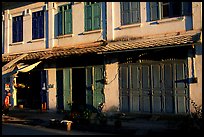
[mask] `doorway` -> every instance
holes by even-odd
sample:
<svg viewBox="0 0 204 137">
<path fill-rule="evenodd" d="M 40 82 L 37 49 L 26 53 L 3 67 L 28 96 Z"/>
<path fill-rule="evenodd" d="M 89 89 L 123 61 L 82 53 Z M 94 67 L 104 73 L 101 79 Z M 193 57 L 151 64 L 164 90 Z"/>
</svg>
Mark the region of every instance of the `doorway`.
<svg viewBox="0 0 204 137">
<path fill-rule="evenodd" d="M 72 100 L 73 104 L 72 108 L 75 109 L 77 107 L 82 106 L 86 104 L 86 82 L 85 78 L 86 78 L 85 68 L 73 68 L 72 71 Z"/>
</svg>

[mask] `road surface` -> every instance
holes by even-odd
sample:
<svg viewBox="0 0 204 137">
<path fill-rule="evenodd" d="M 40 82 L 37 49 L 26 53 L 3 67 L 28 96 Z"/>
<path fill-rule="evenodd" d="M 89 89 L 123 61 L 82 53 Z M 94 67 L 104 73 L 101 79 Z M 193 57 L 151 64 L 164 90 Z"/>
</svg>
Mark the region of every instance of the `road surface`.
<svg viewBox="0 0 204 137">
<path fill-rule="evenodd" d="M 2 123 L 2 135 L 109 135 L 107 134 L 93 132 L 79 131 L 73 131 L 75 130 L 69 131 L 65 131 L 53 129 L 43 127 L 39 126 L 31 126 L 18 124 L 6 123 Z"/>
</svg>

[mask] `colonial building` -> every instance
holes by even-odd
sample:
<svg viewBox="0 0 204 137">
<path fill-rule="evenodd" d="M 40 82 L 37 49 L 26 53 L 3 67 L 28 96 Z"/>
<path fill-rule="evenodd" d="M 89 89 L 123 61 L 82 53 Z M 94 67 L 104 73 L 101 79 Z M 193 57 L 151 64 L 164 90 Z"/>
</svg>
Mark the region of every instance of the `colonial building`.
<svg viewBox="0 0 204 137">
<path fill-rule="evenodd" d="M 82 105 L 88 104 L 98 108 L 99 103 L 104 103 L 103 111 L 122 112 L 128 113 L 185 114 L 195 111 L 196 108 L 192 105 L 192 102 L 196 103 L 198 107 L 202 105 L 202 2 L 17 2 L 3 2 L 2 21 L 2 61 L 3 65 L 23 55 L 26 55 L 10 66 L 13 66 L 13 70 L 2 76 L 2 90 L 3 92 L 8 84 L 12 94 L 11 99 L 12 106 L 16 106 L 23 105 L 24 108 L 39 109 L 44 109 L 48 111 L 52 111 L 69 110 L 73 104 Z M 29 65 L 32 69 L 19 69 L 22 64 Z"/>
</svg>

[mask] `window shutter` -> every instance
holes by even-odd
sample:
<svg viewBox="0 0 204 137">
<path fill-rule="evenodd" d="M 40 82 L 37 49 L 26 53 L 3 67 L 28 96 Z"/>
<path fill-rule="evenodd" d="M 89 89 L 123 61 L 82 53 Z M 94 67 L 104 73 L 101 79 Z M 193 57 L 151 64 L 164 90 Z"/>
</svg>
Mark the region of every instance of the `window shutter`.
<svg viewBox="0 0 204 137">
<path fill-rule="evenodd" d="M 19 19 L 18 24 L 19 22 L 18 29 L 19 41 L 23 41 L 23 16 L 20 16 Z"/>
<path fill-rule="evenodd" d="M 62 35 L 63 34 L 62 27 L 62 12 L 59 12 L 58 15 L 58 35 Z"/>
<path fill-rule="evenodd" d="M 12 30 L 13 34 L 12 32 L 13 36 L 12 34 L 13 38 L 13 43 L 17 41 L 17 31 L 16 18 L 13 18 Z"/>
<path fill-rule="evenodd" d="M 38 22 L 39 26 L 38 30 L 39 36 L 38 34 L 39 37 L 37 38 L 43 38 L 44 36 L 44 13 L 45 12 L 41 11 L 39 17 L 38 18 Z"/>
<path fill-rule="evenodd" d="M 85 8 L 85 31 L 88 31 L 92 29 L 92 10 L 90 5 L 86 5 Z"/>
<path fill-rule="evenodd" d="M 69 34 L 72 33 L 72 10 L 70 9 L 71 10 L 66 10 L 65 13 L 65 34 Z"/>
<path fill-rule="evenodd" d="M 32 19 L 32 39 L 36 39 L 37 37 L 37 21 L 36 17 L 34 17 Z M 34 14 L 32 15 L 34 16 Z"/>
<path fill-rule="evenodd" d="M 121 16 L 122 18 L 121 21 L 122 19 L 121 24 L 124 25 L 125 25 L 130 23 L 130 3 L 128 2 L 121 2 Z"/>
<path fill-rule="evenodd" d="M 132 19 L 131 17 L 132 21 L 130 22 L 135 23 L 139 23 L 140 21 L 140 2 L 131 2 L 131 13 Z"/>
<path fill-rule="evenodd" d="M 160 3 L 156 2 L 150 2 L 150 13 L 152 14 L 150 14 L 152 22 L 154 20 L 158 20 L 159 18 L 159 11 L 158 7 L 159 9 L 158 4 Z"/>
<path fill-rule="evenodd" d="M 192 2 L 182 2 L 182 15 L 187 16 L 192 14 Z"/>
<path fill-rule="evenodd" d="M 97 3 L 93 4 L 93 30 L 100 29 L 101 27 L 101 3 Z"/>
</svg>

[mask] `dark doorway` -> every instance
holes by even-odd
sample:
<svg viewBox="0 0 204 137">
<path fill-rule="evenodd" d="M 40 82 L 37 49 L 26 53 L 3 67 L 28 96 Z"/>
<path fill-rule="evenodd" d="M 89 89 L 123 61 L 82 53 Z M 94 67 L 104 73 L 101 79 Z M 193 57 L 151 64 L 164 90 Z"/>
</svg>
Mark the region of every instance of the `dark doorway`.
<svg viewBox="0 0 204 137">
<path fill-rule="evenodd" d="M 19 84 L 24 86 L 17 87 L 17 105 L 23 105 L 24 108 L 39 109 L 41 108 L 41 94 L 40 96 L 41 88 L 41 75 L 40 71 L 34 71 L 30 72 L 24 73 L 19 73 L 16 81 L 18 85 Z"/>
<path fill-rule="evenodd" d="M 76 68 L 72 69 L 72 95 L 73 109 L 86 104 L 86 94 L 85 83 L 86 85 L 85 76 L 85 68 Z"/>
</svg>

